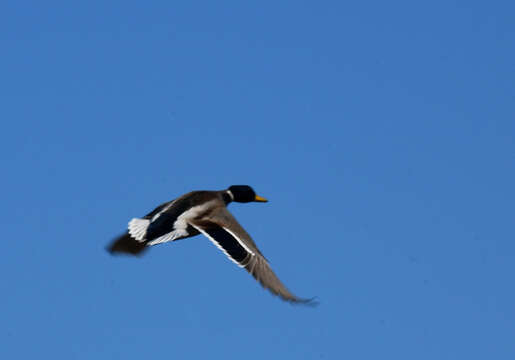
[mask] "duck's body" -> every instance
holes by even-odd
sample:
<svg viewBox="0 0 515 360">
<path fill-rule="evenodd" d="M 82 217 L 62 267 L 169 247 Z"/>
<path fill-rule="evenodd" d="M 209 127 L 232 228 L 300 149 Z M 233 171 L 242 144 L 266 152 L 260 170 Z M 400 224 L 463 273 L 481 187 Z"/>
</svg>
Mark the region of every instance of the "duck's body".
<svg viewBox="0 0 515 360">
<path fill-rule="evenodd" d="M 266 288 L 283 299 L 295 303 L 306 303 L 310 300 L 301 299 L 289 292 L 276 276 L 250 236 L 225 207 L 232 201 L 241 202 L 249 202 L 253 201 L 266 202 L 267 200 L 256 195 L 252 188 L 243 185 L 233 186 L 226 190 L 216 191 L 194 191 L 186 194 L 176 199 L 162 204 L 141 219 L 135 218 L 129 222 L 127 233 L 115 239 L 108 249 L 112 253 L 127 253 L 140 256 L 146 248 L 157 244 L 191 237 L 202 233 L 227 255 L 234 262 L 239 266 L 244 268 Z"/>
</svg>

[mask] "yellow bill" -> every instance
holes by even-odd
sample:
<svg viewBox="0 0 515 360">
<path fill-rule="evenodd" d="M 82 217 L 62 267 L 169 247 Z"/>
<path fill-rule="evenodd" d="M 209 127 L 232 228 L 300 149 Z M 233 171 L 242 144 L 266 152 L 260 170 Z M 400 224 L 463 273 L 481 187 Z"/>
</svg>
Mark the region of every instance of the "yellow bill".
<svg viewBox="0 0 515 360">
<path fill-rule="evenodd" d="M 256 194 L 255 199 L 254 201 L 259 202 L 268 202 L 268 200 L 267 199 L 257 195 Z"/>
</svg>

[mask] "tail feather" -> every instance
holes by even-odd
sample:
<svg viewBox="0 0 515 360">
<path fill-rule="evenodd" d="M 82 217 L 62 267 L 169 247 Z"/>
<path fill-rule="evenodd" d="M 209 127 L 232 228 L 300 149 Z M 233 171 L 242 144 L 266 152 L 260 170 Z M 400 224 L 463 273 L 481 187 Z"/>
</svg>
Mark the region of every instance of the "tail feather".
<svg viewBox="0 0 515 360">
<path fill-rule="evenodd" d="M 138 241 L 131 237 L 129 233 L 126 233 L 113 240 L 113 242 L 107 247 L 107 251 L 108 251 L 112 254 L 120 253 L 124 253 L 134 255 L 141 256 L 146 249 L 146 243 Z"/>
</svg>

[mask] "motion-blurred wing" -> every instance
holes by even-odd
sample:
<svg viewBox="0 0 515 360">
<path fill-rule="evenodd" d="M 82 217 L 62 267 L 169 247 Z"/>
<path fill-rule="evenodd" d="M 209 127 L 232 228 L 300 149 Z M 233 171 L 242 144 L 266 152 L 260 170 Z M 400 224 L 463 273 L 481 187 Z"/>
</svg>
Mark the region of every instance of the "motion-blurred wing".
<svg viewBox="0 0 515 360">
<path fill-rule="evenodd" d="M 192 226 L 202 233 L 227 255 L 237 265 L 246 269 L 261 285 L 272 293 L 280 297 L 284 300 L 294 303 L 312 303 L 312 299 L 305 299 L 299 298 L 292 294 L 277 277 L 264 257 L 248 234 L 226 208 L 220 208 L 209 217 L 191 222 Z"/>
<path fill-rule="evenodd" d="M 139 256 L 143 254 L 147 247 L 144 241 L 137 240 L 127 231 L 121 235 L 116 238 L 108 245 L 107 250 L 112 254 L 120 253 L 124 253 Z M 173 203 L 174 200 L 162 204 L 157 207 L 152 211 L 142 218 L 149 221 L 160 214 L 164 210 Z"/>
</svg>

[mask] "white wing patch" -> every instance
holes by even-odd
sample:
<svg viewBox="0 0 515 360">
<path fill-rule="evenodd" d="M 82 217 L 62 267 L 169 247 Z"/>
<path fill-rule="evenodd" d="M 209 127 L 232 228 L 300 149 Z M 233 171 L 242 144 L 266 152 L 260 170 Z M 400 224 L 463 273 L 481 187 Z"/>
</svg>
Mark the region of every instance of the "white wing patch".
<svg viewBox="0 0 515 360">
<path fill-rule="evenodd" d="M 202 213 L 211 205 L 209 201 L 207 203 L 197 206 L 191 208 L 180 215 L 176 220 L 173 227 L 174 230 L 155 239 L 147 243 L 149 246 L 171 241 L 189 235 L 187 229 L 190 220 L 195 219 L 198 215 Z M 157 214 L 153 219 L 154 221 L 157 217 Z"/>
<path fill-rule="evenodd" d="M 148 246 L 156 245 L 157 244 L 172 241 L 180 237 L 181 237 L 189 235 L 187 231 L 182 229 L 178 229 L 180 230 L 175 230 L 170 232 L 147 243 Z"/>
<path fill-rule="evenodd" d="M 144 241 L 145 234 L 150 222 L 148 219 L 133 218 L 129 223 L 128 225 L 128 229 L 130 236 L 140 242 Z"/>
<path fill-rule="evenodd" d="M 239 263 L 231 257 L 225 249 L 212 237 L 205 231 L 201 228 L 192 224 L 192 226 L 204 235 L 217 247 L 233 262 L 239 267 L 243 268 L 244 267 L 248 264 L 241 264 Z M 237 237 L 225 227 L 221 227 L 234 237 L 244 248 L 247 251 L 253 256 L 255 255 L 254 252 L 250 251 L 246 245 Z"/>
</svg>

